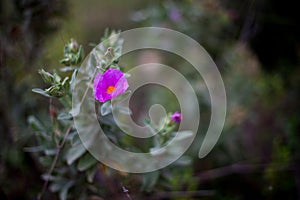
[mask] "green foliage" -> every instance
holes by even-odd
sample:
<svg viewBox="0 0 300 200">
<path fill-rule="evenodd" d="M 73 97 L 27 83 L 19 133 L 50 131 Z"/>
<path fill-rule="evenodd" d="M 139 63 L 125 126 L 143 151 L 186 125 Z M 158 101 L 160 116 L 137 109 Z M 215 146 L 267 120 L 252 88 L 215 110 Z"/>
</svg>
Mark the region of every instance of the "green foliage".
<svg viewBox="0 0 300 200">
<path fill-rule="evenodd" d="M 64 50 L 64 57 L 60 62 L 65 65 L 68 66 L 77 65 L 82 62 L 82 61 L 84 57 L 84 53 L 83 48 L 80 44 L 80 47 L 77 42 L 73 39 L 71 39 L 69 43 L 65 45 Z"/>
<path fill-rule="evenodd" d="M 83 52 L 81 48 L 73 38 L 65 47 L 64 52 L 64 58 L 61 62 L 65 65 L 60 71 L 69 75 L 61 76 L 55 70 L 52 74 L 42 69 L 38 71 L 45 83 L 51 86 L 46 89 L 33 89 L 32 91 L 42 95 L 50 99 L 50 123 L 44 122 L 33 116 L 28 117 L 28 122 L 36 135 L 37 146 L 28 147 L 23 150 L 30 152 L 37 157 L 41 165 L 49 171 L 41 176 L 45 182 L 44 186 L 40 194 L 39 199 L 43 196 L 48 185 L 48 189 L 52 192 L 57 193 L 60 199 L 77 198 L 78 196 L 85 198 L 90 195 L 105 196 L 109 186 L 98 181 L 99 177 L 105 176 L 112 181 L 121 174 L 109 169 L 104 171 L 102 164 L 89 153 L 79 137 L 72 120 L 79 112 L 81 106 L 82 100 L 72 107 L 71 104 L 71 98 L 79 65 L 81 64 Z M 106 32 L 106 36 L 102 39 L 102 43 L 95 48 L 95 53 L 91 54 L 91 62 L 89 62 L 87 67 L 89 71 L 83 79 L 89 80 L 91 75 L 97 70 L 103 72 L 109 68 L 113 68 L 122 69 L 118 64 L 118 60 L 121 54 L 123 40 L 119 36 L 118 32 L 112 31 L 110 34 Z M 107 101 L 103 103 L 97 102 L 96 109 L 99 121 L 108 138 L 118 145 L 125 148 L 129 148 L 134 145 L 131 140 L 126 140 L 112 116 L 113 109 L 123 114 L 128 115 L 132 114 L 129 108 L 120 105 L 116 103 L 124 100 L 131 93 L 128 91 L 114 99 L 115 106 L 113 107 L 111 101 Z M 160 130 L 156 136 L 146 145 L 141 150 L 139 146 L 135 147 L 138 152 L 144 151 L 149 152 L 161 147 L 173 138 L 178 125 L 170 120 L 171 114 L 168 114 L 165 118 L 161 120 L 161 124 L 157 127 L 148 121 L 147 124 L 149 131 L 156 131 Z M 146 192 L 151 192 L 159 180 L 160 171 L 144 174 L 141 187 L 141 191 Z M 182 132 L 182 138 L 177 137 L 177 142 L 193 135 L 188 132 Z M 85 139 L 88 145 L 94 143 L 92 136 Z M 93 124 L 86 126 L 86 131 L 94 130 Z M 59 101 L 62 106 L 55 106 L 54 101 Z M 166 151 L 178 151 L 175 149 L 170 149 Z M 184 165 L 189 163 L 183 162 Z"/>
<path fill-rule="evenodd" d="M 286 30 L 286 26 L 295 27 L 294 18 L 289 20 L 293 12 L 287 12 L 284 17 L 284 8 L 279 4 L 269 1 L 264 6 L 257 2 L 248 1 L 244 2 L 234 1 L 227 2 L 215 0 L 191 1 L 170 1 L 166 0 L 150 4 L 146 9 L 142 9 L 132 14 L 132 19 L 144 26 L 161 26 L 177 30 L 193 37 L 206 49 L 213 58 L 222 73 L 228 99 L 227 118 L 223 132 L 220 139 L 213 152 L 206 159 L 198 161 L 196 172 L 202 174 L 208 169 L 217 168 L 216 172 L 212 170 L 212 176 L 198 187 L 214 187 L 218 191 L 213 199 L 272 199 L 285 198 L 294 199 L 299 193 L 299 169 L 299 149 L 299 102 L 295 99 L 299 99 L 299 70 L 294 70 L 297 65 L 290 64 L 297 57 L 299 61 L 299 55 L 294 57 L 295 51 L 290 51 L 297 42 L 285 49 L 289 42 L 298 41 L 292 37 L 296 32 L 289 34 L 289 41 L 282 41 L 282 45 L 272 40 L 273 30 Z M 205 123 L 209 120 L 210 112 L 207 108 L 209 104 L 209 96 L 205 96 L 205 87 L 195 75 L 194 71 L 188 68 L 185 63 L 180 63 L 180 69 L 196 85 L 201 107 L 201 122 L 205 121 L 199 128 L 199 135 L 206 131 Z M 220 167 L 228 165 L 233 168 L 232 163 L 246 162 L 254 170 L 231 169 L 227 174 L 227 167 Z M 200 136 L 194 148 L 198 150 L 202 142 Z M 174 176 L 170 176 L 175 186 L 179 179 Z M 266 73 L 261 70 L 267 68 L 275 71 Z M 282 19 L 286 22 L 278 25 Z M 249 181 L 255 184 L 246 185 Z M 261 62 L 267 58 L 269 62 Z M 231 174 L 239 174 L 232 178 Z M 265 63 L 270 65 L 264 67 Z"/>
<path fill-rule="evenodd" d="M 71 108 L 70 93 L 73 89 L 78 67 L 83 60 L 83 49 L 72 40 L 65 46 L 64 57 L 60 62 L 66 66 L 59 69 L 59 73 L 41 70 L 40 73 L 45 83 L 49 85 L 47 89 L 34 89 L 33 91 L 52 99 L 50 118 L 29 117 L 28 121 L 36 134 L 37 146 L 23 149 L 32 153 L 44 167 L 45 172 L 50 169 L 56 154 L 59 150 L 59 156 L 52 174 L 45 173 L 42 178 L 50 183 L 49 190 L 58 194 L 61 199 L 86 199 L 92 196 L 102 197 L 106 199 L 120 198 L 122 184 L 129 188 L 129 193 L 137 194 L 141 190 L 149 195 L 163 192 L 198 190 L 204 188 L 211 188 L 217 190 L 213 199 L 275 199 L 280 198 L 295 199 L 297 173 L 295 173 L 299 167 L 299 101 L 299 70 L 291 70 L 290 66 L 284 63 L 280 64 L 284 71 L 284 77 L 279 70 L 268 74 L 260 72 L 262 67 L 256 55 L 243 39 L 243 34 L 254 38 L 251 28 L 255 24 L 255 32 L 265 28 L 254 20 L 252 25 L 252 12 L 255 16 L 264 9 L 255 10 L 255 5 L 248 7 L 248 2 L 243 3 L 231 2 L 242 7 L 235 10 L 225 9 L 218 0 L 188 1 L 169 1 L 151 2 L 148 7 L 133 14 L 132 18 L 142 26 L 163 26 L 183 32 L 200 42 L 212 56 L 223 73 L 228 100 L 228 111 L 226 125 L 221 138 L 214 150 L 207 158 L 199 161 L 184 157 L 166 169 L 143 175 L 135 175 L 121 174 L 102 165 L 89 154 L 83 146 L 71 121 L 81 106 Z M 176 126 L 172 127 L 165 123 L 160 124 L 163 128 L 153 140 L 145 143 L 140 143 L 129 137 L 125 137 L 116 126 L 112 114 L 111 102 L 96 103 L 97 117 L 109 139 L 122 148 L 139 152 L 150 152 L 163 145 L 173 138 L 172 131 L 176 131 Z M 101 72 L 111 68 L 122 68 L 118 62 L 123 39 L 105 41 L 112 33 L 106 32 L 102 40 L 107 42 L 97 49 L 96 57 L 89 63 L 91 74 L 97 65 Z M 201 107 L 201 125 L 199 135 L 206 129 L 205 125 L 210 116 L 209 105 L 209 96 L 202 95 L 205 87 L 185 63 L 176 63 L 176 59 L 166 59 L 166 62 L 175 63 L 197 89 Z M 7 160 L 13 165 L 17 166 L 25 160 L 14 151 L 7 151 Z M 145 120 L 150 132 L 154 132 L 159 128 Z M 272 59 L 272 43 L 264 45 Z M 236 19 L 244 15 L 248 18 L 239 18 L 244 27 L 237 27 Z M 127 108 L 121 107 L 117 110 L 129 115 L 131 111 Z M 63 146 L 61 145 L 69 126 L 72 126 Z M 200 136 L 194 147 L 197 151 L 201 142 Z M 247 168 L 239 168 L 239 162 L 246 163 Z M 174 99 L 164 97 L 164 101 L 170 102 Z M 166 199 L 180 199 L 170 195 Z M 262 22 L 269 17 L 260 16 Z M 117 102 L 127 97 L 119 96 Z M 259 43 L 263 45 L 264 40 L 260 38 Z M 271 4 L 266 3 L 267 7 L 273 8 Z M 116 190 L 112 190 L 109 185 L 113 185 Z M 62 105 L 56 106 L 58 100 Z M 162 94 L 156 94 L 160 99 Z M 288 26 L 293 27 L 287 20 Z M 142 195 L 141 199 L 148 198 Z"/>
<path fill-rule="evenodd" d="M 159 171 L 155 171 L 153 172 L 152 172 L 144 174 L 143 178 L 143 182 L 142 185 L 141 190 L 145 192 L 151 192 L 153 189 L 158 180 L 160 173 Z"/>
<path fill-rule="evenodd" d="M 38 156 L 40 163 L 50 171 L 42 176 L 46 183 L 40 195 L 41 197 L 46 189 L 48 182 L 50 183 L 49 188 L 52 192 L 59 193 L 59 198 L 62 199 L 79 196 L 81 190 L 86 192 L 80 195 L 82 196 L 86 196 L 88 191 L 89 183 L 93 182 L 94 176 L 98 165 L 98 161 L 88 153 L 82 144 L 75 129 L 70 112 L 71 110 L 71 98 L 77 72 L 79 66 L 83 59 L 83 51 L 82 46 L 79 46 L 73 38 L 65 47 L 64 52 L 64 59 L 60 62 L 67 66 L 63 68 L 60 71 L 67 72 L 71 71 L 70 76 L 61 77 L 55 70 L 52 74 L 43 70 L 38 70 L 45 83 L 52 85 L 45 90 L 39 89 L 33 89 L 33 92 L 43 95 L 51 99 L 50 106 L 52 110 L 50 111 L 51 123 L 46 125 L 45 125 L 34 116 L 29 117 L 28 121 L 32 129 L 35 133 L 38 145 L 35 147 L 26 148 L 25 150 L 33 153 Z M 53 98 L 57 98 L 64 107 L 59 109 L 52 104 Z M 68 66 L 72 64 L 72 68 Z M 68 192 L 72 189 L 72 193 Z"/>
</svg>

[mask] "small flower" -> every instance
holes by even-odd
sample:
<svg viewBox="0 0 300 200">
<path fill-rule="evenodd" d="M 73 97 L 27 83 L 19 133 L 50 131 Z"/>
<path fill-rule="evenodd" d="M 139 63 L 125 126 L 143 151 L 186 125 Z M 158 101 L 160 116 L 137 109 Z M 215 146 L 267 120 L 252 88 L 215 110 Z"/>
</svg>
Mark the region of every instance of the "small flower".
<svg viewBox="0 0 300 200">
<path fill-rule="evenodd" d="M 180 123 L 182 120 L 182 116 L 183 118 L 182 114 L 176 111 L 173 115 L 172 113 L 171 120 L 177 123 Z"/>
<path fill-rule="evenodd" d="M 94 80 L 94 93 L 95 99 L 101 102 L 105 102 L 106 101 L 114 98 L 125 92 L 129 86 L 126 78 L 123 72 L 117 69 L 115 69 L 109 68 L 105 73 L 101 74 L 97 74 Z"/>
<path fill-rule="evenodd" d="M 169 13 L 169 16 L 172 21 L 177 22 L 182 21 L 182 16 L 179 10 L 175 7 L 171 9 Z"/>
</svg>

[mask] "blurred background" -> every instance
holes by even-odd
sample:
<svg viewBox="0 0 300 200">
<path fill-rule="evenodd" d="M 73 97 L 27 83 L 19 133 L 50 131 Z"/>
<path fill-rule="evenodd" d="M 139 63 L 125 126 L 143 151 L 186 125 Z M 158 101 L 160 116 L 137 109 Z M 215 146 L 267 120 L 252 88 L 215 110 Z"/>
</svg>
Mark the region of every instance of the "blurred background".
<svg viewBox="0 0 300 200">
<path fill-rule="evenodd" d="M 61 66 L 58 61 L 63 57 L 63 47 L 70 38 L 74 38 L 82 45 L 87 54 L 92 48 L 91 43 L 99 43 L 106 28 L 121 31 L 144 26 L 154 26 L 170 28 L 186 34 L 200 43 L 213 58 L 223 77 L 228 99 L 228 111 L 224 129 L 220 139 L 211 153 L 203 159 L 197 159 L 197 151 L 202 141 L 196 140 L 187 153 L 194 159 L 185 169 L 170 166 L 163 170 L 173 172 L 167 185 L 159 184 L 153 189 L 159 199 L 300 199 L 300 73 L 299 62 L 300 50 L 299 37 L 300 33 L 298 8 L 295 1 L 248 0 L 244 1 L 232 0 L 187 0 L 177 1 L 165 0 L 161 1 L 115 0 L 108 1 L 96 0 L 1 0 L 0 5 L 0 199 L 35 199 L 43 184 L 40 175 L 47 170 L 42 168 L 33 155 L 24 151 L 24 147 L 33 146 L 32 131 L 28 128 L 27 118 L 31 115 L 39 115 L 48 120 L 48 100 L 31 92 L 32 87 L 44 86 L 36 70 L 43 68 L 50 71 Z M 201 127 L 198 134 L 205 133 L 210 119 L 210 109 L 205 87 L 200 79 L 188 64 L 171 55 L 154 52 L 129 55 L 136 58 L 136 62 L 162 61 L 171 66 L 179 62 L 182 67 L 176 68 L 195 85 L 199 85 L 198 96 L 201 103 Z M 147 110 L 147 106 L 138 107 L 159 101 L 173 108 L 178 104 L 169 93 L 160 92 L 156 96 L 150 95 L 139 100 L 144 103 L 138 103 L 139 98 L 133 99 L 132 110 Z M 194 193 L 187 197 L 190 191 L 201 191 L 210 189 L 214 194 L 206 196 L 201 193 Z M 135 64 L 128 59 L 124 58 L 123 64 L 127 63 L 126 70 Z"/>
</svg>

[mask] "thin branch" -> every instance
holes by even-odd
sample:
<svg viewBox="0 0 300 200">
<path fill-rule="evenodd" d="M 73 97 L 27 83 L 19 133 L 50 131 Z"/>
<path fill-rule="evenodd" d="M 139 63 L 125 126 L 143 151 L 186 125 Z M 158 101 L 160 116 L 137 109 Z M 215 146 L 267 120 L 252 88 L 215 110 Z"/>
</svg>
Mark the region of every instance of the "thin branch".
<svg viewBox="0 0 300 200">
<path fill-rule="evenodd" d="M 99 68 L 96 67 L 90 80 L 88 84 L 87 89 L 86 89 L 82 98 L 80 102 L 80 106 L 81 106 L 87 94 L 89 89 L 90 89 L 90 86 L 92 82 L 93 81 L 97 71 Z M 109 47 L 104 55 L 101 59 L 102 59 L 106 56 L 107 56 L 110 51 L 111 54 L 111 47 Z M 105 65 L 104 69 L 110 65 L 111 64 L 106 64 L 108 65 Z"/>
<path fill-rule="evenodd" d="M 42 191 L 41 192 L 38 196 L 38 200 L 42 200 L 41 199 L 47 188 L 49 182 L 49 178 L 51 175 L 57 163 L 61 150 L 63 147 L 66 141 L 68 135 L 73 126 L 73 124 L 70 124 L 65 133 L 62 141 L 59 145 L 57 141 L 56 142 L 57 150 L 53 161 L 49 170 L 47 174 L 46 179 L 43 185 Z M 92 82 L 97 71 L 97 69 L 96 67 L 93 73 L 93 76 L 89 82 L 87 87 L 81 100 L 79 105 L 81 106 L 90 88 L 90 86 Z M 50 109 L 52 109 L 52 99 L 50 99 Z M 53 120 L 53 119 L 54 118 L 50 119 Z M 131 198 L 130 200 L 132 200 Z M 50 114 L 51 116 L 51 113 Z"/>
<path fill-rule="evenodd" d="M 122 185 L 122 190 L 126 195 L 126 196 L 129 200 L 133 200 L 129 193 L 129 190 L 125 188 L 127 187 L 123 186 Z"/>
<path fill-rule="evenodd" d="M 57 145 L 57 150 L 53 161 L 49 170 L 47 174 L 46 179 L 43 185 L 42 192 L 39 194 L 38 199 L 39 200 L 41 200 L 42 197 L 47 188 L 49 182 L 49 178 L 53 172 L 54 169 L 57 163 L 61 150 L 63 147 L 66 141 L 67 137 L 68 136 L 70 131 L 71 131 L 73 125 L 71 124 L 70 124 L 64 135 L 63 139 L 61 143 Z"/>
<path fill-rule="evenodd" d="M 67 137 L 69 133 L 72 128 L 73 124 L 70 124 L 65 133 L 62 141 L 61 144 L 58 144 L 57 140 L 56 142 L 57 150 L 53 161 L 49 170 L 47 174 L 45 182 L 44 182 L 42 190 L 38 197 L 38 200 L 41 200 L 41 198 L 46 190 L 49 182 L 49 178 L 51 175 L 57 163 L 61 150 L 63 147 L 66 141 Z M 93 79 L 94 78 L 92 78 L 89 83 L 88 86 L 85 91 L 80 103 L 81 106 L 88 92 L 89 88 L 90 85 Z M 52 105 L 52 100 L 50 100 L 50 108 Z M 94 76 L 96 72 L 96 68 L 93 74 L 93 76 Z"/>
<path fill-rule="evenodd" d="M 89 82 L 86 90 L 85 91 L 83 96 L 80 102 L 80 108 L 87 94 L 89 89 L 90 89 L 90 86 L 97 71 L 97 68 L 96 68 L 93 73 L 93 76 Z"/>
<path fill-rule="evenodd" d="M 223 177 L 226 176 L 233 174 L 244 174 L 251 173 L 255 171 L 264 169 L 269 166 L 271 165 L 269 164 L 234 164 L 232 165 L 226 166 L 214 169 L 208 170 L 197 175 L 196 180 L 200 181 L 201 182 L 205 181 L 214 180 L 217 178 Z M 287 168 L 288 166 L 284 164 L 271 164 L 276 167 L 276 170 L 283 170 Z"/>
</svg>

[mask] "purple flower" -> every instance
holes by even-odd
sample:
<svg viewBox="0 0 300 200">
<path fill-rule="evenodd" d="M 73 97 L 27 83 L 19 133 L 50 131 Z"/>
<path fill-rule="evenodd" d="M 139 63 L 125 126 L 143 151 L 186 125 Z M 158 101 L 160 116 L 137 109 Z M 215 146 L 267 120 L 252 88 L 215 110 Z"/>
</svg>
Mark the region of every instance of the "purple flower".
<svg viewBox="0 0 300 200">
<path fill-rule="evenodd" d="M 106 72 L 102 74 L 98 73 L 95 78 L 94 81 L 94 93 L 95 99 L 101 102 L 105 102 L 106 101 L 114 98 L 125 92 L 129 86 L 126 78 L 123 72 L 117 69 L 111 69 L 113 68 L 106 70 Z"/>
<path fill-rule="evenodd" d="M 175 7 L 174 7 L 170 10 L 169 15 L 170 19 L 175 22 L 178 22 L 182 20 L 182 16 L 179 10 Z"/>
<path fill-rule="evenodd" d="M 176 122 L 179 123 L 182 121 L 182 116 L 183 118 L 182 114 L 176 111 L 173 115 L 172 113 L 171 120 Z"/>
</svg>

